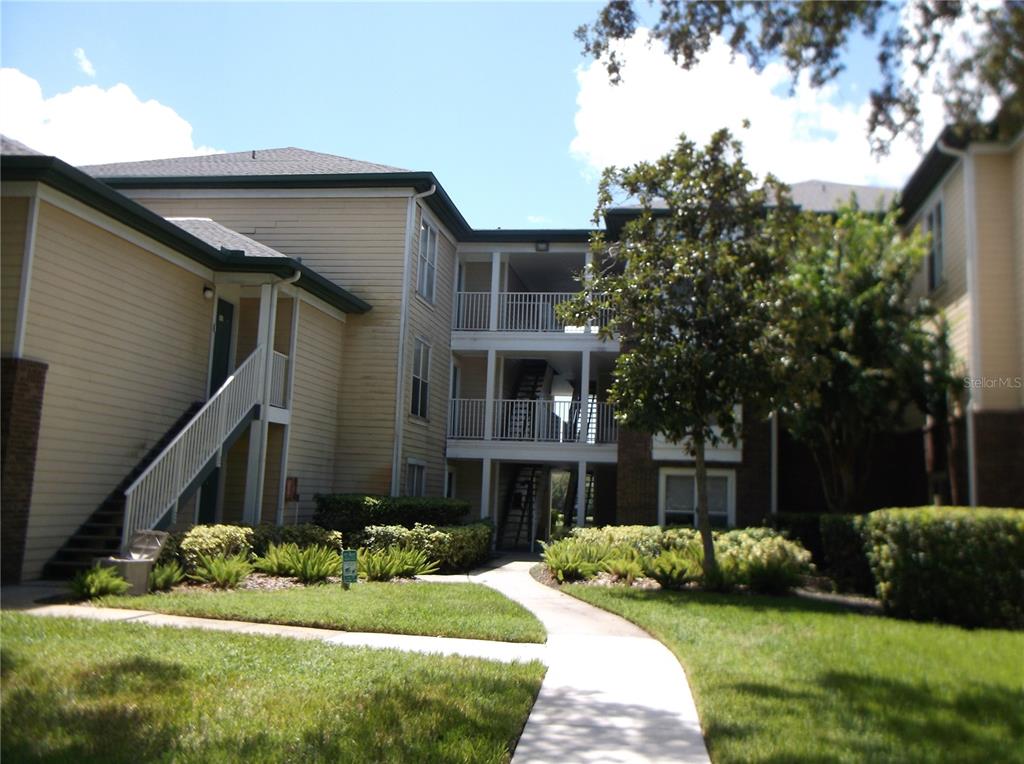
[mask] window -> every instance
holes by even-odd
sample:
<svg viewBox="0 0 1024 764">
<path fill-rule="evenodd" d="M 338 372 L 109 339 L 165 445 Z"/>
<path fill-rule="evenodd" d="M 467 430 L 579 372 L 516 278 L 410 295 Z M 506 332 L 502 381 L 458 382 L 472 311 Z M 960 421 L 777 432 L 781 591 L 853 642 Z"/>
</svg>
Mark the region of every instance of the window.
<svg viewBox="0 0 1024 764">
<path fill-rule="evenodd" d="M 426 492 L 426 468 L 424 464 L 410 459 L 407 466 L 406 496 L 424 496 Z"/>
<path fill-rule="evenodd" d="M 697 503 L 695 470 L 691 468 L 663 468 L 660 473 L 659 498 L 659 523 L 663 525 L 681 525 L 697 527 Z M 707 483 L 709 516 L 713 527 L 730 527 L 734 524 L 735 506 L 735 472 L 731 470 L 721 470 L 709 469 Z"/>
<path fill-rule="evenodd" d="M 931 235 L 930 245 L 927 260 L 929 290 L 935 290 L 940 286 L 943 280 L 943 237 L 942 204 L 940 200 L 925 216 L 925 231 Z"/>
<path fill-rule="evenodd" d="M 411 414 L 425 419 L 428 415 L 430 347 L 422 340 L 416 339 L 415 344 L 412 374 L 412 391 Z"/>
<path fill-rule="evenodd" d="M 432 303 L 434 300 L 437 253 L 437 232 L 434 227 L 425 222 L 421 226 L 417 292 Z"/>
</svg>

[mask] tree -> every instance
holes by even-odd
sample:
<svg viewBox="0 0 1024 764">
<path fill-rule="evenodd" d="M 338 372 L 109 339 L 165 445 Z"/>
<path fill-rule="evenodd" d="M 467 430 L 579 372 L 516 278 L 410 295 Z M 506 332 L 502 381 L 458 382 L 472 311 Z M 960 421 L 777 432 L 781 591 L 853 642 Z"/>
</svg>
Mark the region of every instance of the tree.
<svg viewBox="0 0 1024 764">
<path fill-rule="evenodd" d="M 928 238 L 916 232 L 901 238 L 894 210 L 883 216 L 864 212 L 851 204 L 840 209 L 835 219 L 827 215 L 803 214 L 788 274 L 786 308 L 779 316 L 789 346 L 785 357 L 787 394 L 780 400 L 780 410 L 791 433 L 813 451 L 829 511 L 847 513 L 861 509 L 859 498 L 869 470 L 872 441 L 879 433 L 896 429 L 911 406 L 925 413 L 935 407 L 936 390 L 949 385 L 946 355 L 941 348 L 943 333 L 935 333 L 935 311 L 926 299 L 912 300 L 913 282 L 928 247 Z"/>
<path fill-rule="evenodd" d="M 788 199 L 786 187 L 770 176 L 759 187 L 743 162 L 740 143 L 726 130 L 719 130 L 702 149 L 683 136 L 674 151 L 658 160 L 603 172 L 594 222 L 599 222 L 622 195 L 638 205 L 637 216 L 625 224 L 617 242 L 609 246 L 602 232 L 594 235 L 591 246 L 602 266 L 585 274 L 583 294 L 564 310 L 567 319 L 580 324 L 611 312 L 613 320 L 601 330 L 607 334 L 617 330 L 623 339 L 610 396 L 622 424 L 648 432 L 661 432 L 675 442 L 686 443 L 696 467 L 698 525 L 703 541 L 705 573 L 714 575 L 716 568 L 707 502 L 706 446 L 724 439 L 735 442 L 740 433 L 733 406 L 743 404 L 745 417 L 753 419 L 771 403 L 780 338 L 773 317 L 786 254 L 792 243 L 791 226 L 796 213 Z"/>
<path fill-rule="evenodd" d="M 983 10 L 979 3 L 944 0 L 875 0 L 867 2 L 777 2 L 658 0 L 660 15 L 649 31 L 652 39 L 666 45 L 675 62 L 686 69 L 692 68 L 720 35 L 735 53 L 742 53 L 759 72 L 770 58 L 780 56 L 794 78 L 806 70 L 813 86 L 820 87 L 836 77 L 844 68 L 841 60 L 850 37 L 861 34 L 877 40 L 877 57 L 882 83 L 872 91 L 868 131 L 873 151 L 884 155 L 893 137 L 904 132 L 921 142 L 921 115 L 918 99 L 922 81 L 931 73 L 941 74 L 948 120 L 965 138 L 983 132 L 979 117 L 984 99 L 995 98 L 1001 106 L 996 137 L 1009 137 L 1024 119 L 1024 2 L 1013 0 Z M 632 37 L 641 23 L 632 0 L 610 0 L 591 25 L 582 25 L 575 33 L 584 46 L 584 54 L 604 61 L 613 83 L 620 80 L 623 63 L 612 48 L 613 41 Z M 983 30 L 975 48 L 942 54 L 941 43 L 954 22 L 968 13 Z"/>
</svg>

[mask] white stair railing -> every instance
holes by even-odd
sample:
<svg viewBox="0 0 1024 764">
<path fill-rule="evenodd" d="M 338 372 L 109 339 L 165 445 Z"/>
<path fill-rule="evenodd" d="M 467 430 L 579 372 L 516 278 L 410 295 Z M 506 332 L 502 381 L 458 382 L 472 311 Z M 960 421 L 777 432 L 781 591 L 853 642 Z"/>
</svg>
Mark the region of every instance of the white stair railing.
<svg viewBox="0 0 1024 764">
<path fill-rule="evenodd" d="M 274 351 L 272 358 L 271 380 L 270 401 L 270 405 L 281 408 L 286 408 L 288 403 L 287 379 L 289 358 L 287 355 Z"/>
<path fill-rule="evenodd" d="M 235 371 L 159 455 L 125 491 L 126 504 L 122 540 L 122 551 L 126 549 L 136 531 L 152 529 L 177 503 L 181 495 L 217 453 L 229 435 L 261 400 L 266 350 L 260 345 Z"/>
</svg>

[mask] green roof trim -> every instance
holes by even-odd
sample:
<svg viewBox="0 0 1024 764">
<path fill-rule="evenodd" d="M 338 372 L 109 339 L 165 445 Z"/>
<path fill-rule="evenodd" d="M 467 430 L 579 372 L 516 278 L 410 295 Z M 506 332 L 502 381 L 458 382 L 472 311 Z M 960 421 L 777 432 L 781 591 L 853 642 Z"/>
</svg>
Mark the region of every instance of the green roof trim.
<svg viewBox="0 0 1024 764">
<path fill-rule="evenodd" d="M 55 157 L 46 156 L 2 155 L 0 159 L 0 176 L 4 182 L 24 181 L 45 183 L 215 271 L 224 272 L 264 273 L 286 278 L 298 271 L 302 274 L 296 286 L 344 312 L 360 314 L 370 310 L 372 306 L 293 258 L 249 257 L 217 249 L 96 179 Z"/>
</svg>

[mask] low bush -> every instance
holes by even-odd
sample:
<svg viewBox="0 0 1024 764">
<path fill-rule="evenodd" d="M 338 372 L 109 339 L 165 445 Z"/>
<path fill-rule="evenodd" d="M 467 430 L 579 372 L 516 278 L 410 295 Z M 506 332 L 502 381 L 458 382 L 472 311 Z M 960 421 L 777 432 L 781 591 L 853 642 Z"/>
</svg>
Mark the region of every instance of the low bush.
<svg viewBox="0 0 1024 764">
<path fill-rule="evenodd" d="M 313 522 L 326 529 L 340 531 L 348 538 L 353 534 L 360 534 L 367 526 L 384 525 L 399 525 L 410 529 L 417 524 L 441 526 L 450 526 L 461 522 L 470 510 L 469 501 L 447 498 L 409 497 L 390 497 L 356 494 L 319 494 L 314 497 L 317 507 Z"/>
<path fill-rule="evenodd" d="M 592 543 L 611 546 L 617 549 L 628 547 L 645 556 L 653 556 L 658 554 L 662 549 L 664 533 L 659 526 L 604 526 L 601 527 L 572 528 L 568 537 L 575 539 L 583 543 Z"/>
<path fill-rule="evenodd" d="M 240 553 L 229 556 L 220 554 L 216 555 L 208 555 L 198 553 L 193 573 L 189 574 L 189 578 L 198 582 L 225 589 L 235 588 L 253 571 L 248 559 L 248 554 Z"/>
<path fill-rule="evenodd" d="M 274 576 L 295 576 L 296 558 L 299 552 L 299 547 L 294 543 L 276 544 L 271 542 L 262 556 L 257 558 L 253 563 L 254 568 L 263 573 Z"/>
<path fill-rule="evenodd" d="M 169 533 L 161 547 L 160 552 L 155 562 L 156 565 L 167 564 L 174 562 L 181 563 L 180 554 L 180 545 L 188 531 L 181 531 L 179 532 Z"/>
<path fill-rule="evenodd" d="M 315 545 L 299 550 L 297 549 L 293 556 L 293 565 L 292 574 L 305 584 L 320 583 L 333 576 L 341 576 L 341 555 L 336 551 L 327 547 Z"/>
<path fill-rule="evenodd" d="M 466 572 L 489 557 L 493 527 L 490 523 L 482 522 L 463 526 L 438 527 L 416 523 L 411 529 L 400 525 L 370 526 L 364 530 L 362 547 L 374 550 L 398 547 L 423 551 L 429 560 L 436 562 L 442 572 Z"/>
<path fill-rule="evenodd" d="M 382 549 L 370 549 L 362 548 L 358 550 L 357 568 L 360 576 L 370 581 L 387 581 L 397 578 L 409 578 L 419 575 L 427 575 L 437 571 L 437 564 L 430 561 L 422 550 L 408 549 L 400 547 L 390 547 Z"/>
<path fill-rule="evenodd" d="M 873 511 L 867 518 L 868 556 L 877 585 L 877 592 L 886 611 L 897 616 L 923 620 L 936 620 L 972 627 L 1024 627 L 1024 511 L 1011 509 L 951 508 L 924 507 L 913 509 L 892 509 Z"/>
<path fill-rule="evenodd" d="M 876 587 L 868 559 L 865 523 L 866 515 L 834 515 L 822 514 L 820 519 L 821 557 L 818 558 L 824 571 L 835 583 L 838 590 L 845 592 L 854 592 L 866 595 L 874 595 Z"/>
<path fill-rule="evenodd" d="M 185 580 L 185 573 L 180 564 L 173 560 L 169 562 L 156 564 L 150 573 L 149 582 L 149 588 L 154 591 L 167 591 L 180 584 Z"/>
<path fill-rule="evenodd" d="M 295 544 L 300 550 L 313 546 L 322 546 L 337 550 L 341 549 L 343 545 L 343 534 L 337 531 L 332 531 L 315 524 L 309 523 L 280 526 L 265 523 L 253 527 L 252 547 L 254 554 L 263 556 L 271 544 L 278 545 Z"/>
<path fill-rule="evenodd" d="M 627 586 L 632 586 L 635 580 L 644 576 L 646 568 L 650 558 L 634 551 L 618 556 L 614 556 L 601 563 L 600 569 L 608 573 Z"/>
<path fill-rule="evenodd" d="M 104 596 L 124 594 L 132 587 L 115 568 L 96 565 L 88 570 L 79 572 L 70 583 L 72 594 L 78 599 L 91 599 Z"/>
<path fill-rule="evenodd" d="M 563 583 L 588 579 L 597 574 L 604 562 L 618 556 L 622 556 L 623 547 L 618 548 L 607 542 L 570 536 L 550 543 L 542 543 L 543 551 L 542 558 L 558 581 Z"/>
<path fill-rule="evenodd" d="M 783 594 L 798 585 L 802 576 L 812 572 L 811 554 L 796 541 L 788 540 L 772 528 L 755 527 L 730 531 L 720 534 L 716 540 L 717 559 L 721 568 L 725 586 L 745 585 L 755 592 L 769 594 Z"/>
<path fill-rule="evenodd" d="M 812 558 L 819 563 L 824 562 L 821 522 L 822 518 L 826 516 L 820 513 L 791 513 L 779 512 L 771 518 L 776 528 L 783 533 L 786 537 L 797 541 L 812 554 Z"/>
<path fill-rule="evenodd" d="M 181 541 L 179 549 L 179 557 L 187 571 L 194 571 L 202 558 L 224 557 L 229 558 L 240 556 L 248 560 L 252 553 L 254 531 L 250 526 L 223 525 L 198 525 L 189 530 Z"/>
<path fill-rule="evenodd" d="M 663 551 L 651 560 L 648 566 L 647 574 L 658 582 L 664 589 L 675 590 L 681 590 L 689 584 L 699 582 L 703 576 L 702 567 L 703 553 L 698 543 L 681 549 L 674 548 Z"/>
</svg>

